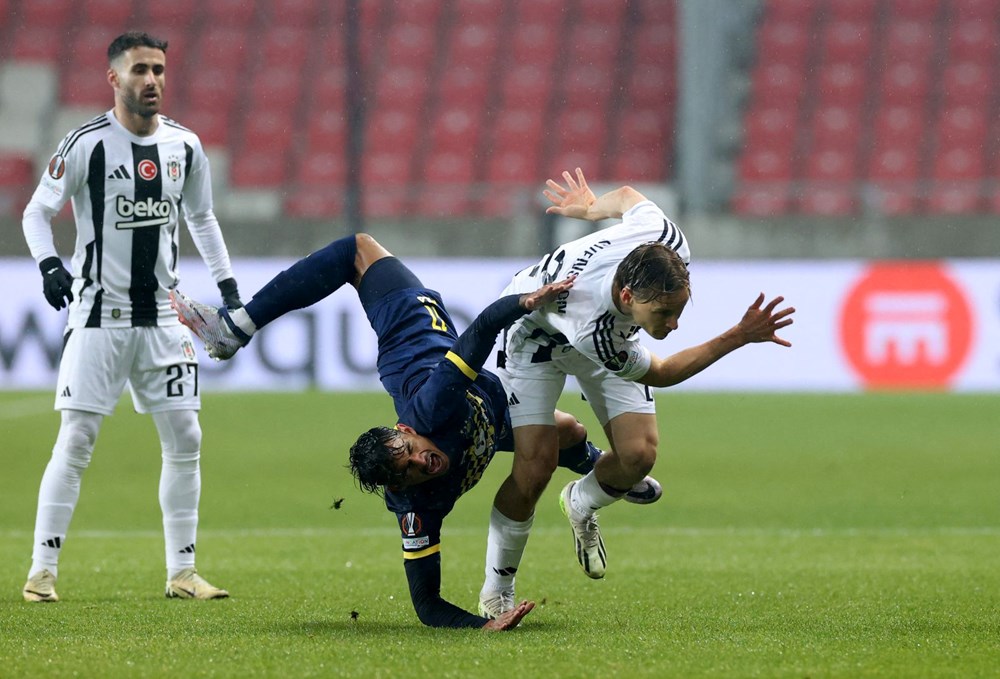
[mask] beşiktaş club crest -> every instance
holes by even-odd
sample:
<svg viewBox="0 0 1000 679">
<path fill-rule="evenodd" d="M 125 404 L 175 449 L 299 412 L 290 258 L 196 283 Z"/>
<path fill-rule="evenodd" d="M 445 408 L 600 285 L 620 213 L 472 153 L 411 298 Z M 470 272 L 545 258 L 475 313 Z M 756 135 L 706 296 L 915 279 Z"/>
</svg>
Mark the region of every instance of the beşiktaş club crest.
<svg viewBox="0 0 1000 679">
<path fill-rule="evenodd" d="M 166 170 L 167 168 L 167 175 L 171 180 L 176 181 L 180 180 L 181 176 L 181 164 L 179 158 L 175 156 L 170 156 L 167 161 Z"/>
</svg>

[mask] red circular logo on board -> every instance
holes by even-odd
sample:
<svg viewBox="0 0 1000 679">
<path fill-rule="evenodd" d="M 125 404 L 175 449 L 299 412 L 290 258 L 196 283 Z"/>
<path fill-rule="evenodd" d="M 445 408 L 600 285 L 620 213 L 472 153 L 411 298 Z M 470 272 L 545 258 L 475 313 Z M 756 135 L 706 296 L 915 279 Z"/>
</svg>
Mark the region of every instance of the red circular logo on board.
<svg viewBox="0 0 1000 679">
<path fill-rule="evenodd" d="M 848 293 L 841 311 L 840 324 L 841 343 L 849 363 L 868 388 L 944 388 L 948 385 L 969 355 L 973 331 L 973 317 L 969 302 L 961 288 L 949 277 L 940 264 L 927 262 L 895 262 L 874 265 L 865 272 Z"/>
<path fill-rule="evenodd" d="M 140 161 L 137 168 L 137 172 L 142 179 L 149 181 L 153 179 L 157 176 L 157 166 L 152 160 L 145 159 Z"/>
</svg>

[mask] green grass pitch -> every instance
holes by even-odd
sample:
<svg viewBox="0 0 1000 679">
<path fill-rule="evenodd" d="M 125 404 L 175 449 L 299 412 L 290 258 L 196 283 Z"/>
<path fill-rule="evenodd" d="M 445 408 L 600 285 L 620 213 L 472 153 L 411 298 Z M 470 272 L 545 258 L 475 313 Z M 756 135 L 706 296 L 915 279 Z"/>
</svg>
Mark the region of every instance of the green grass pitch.
<svg viewBox="0 0 1000 679">
<path fill-rule="evenodd" d="M 664 484 L 665 498 L 654 506 L 615 505 L 601 514 L 610 567 L 604 581 L 588 581 L 574 560 L 570 531 L 558 509 L 557 489 L 572 476 L 561 469 L 543 498 L 518 579 L 518 595 L 540 603 L 517 630 L 504 634 L 424 628 L 410 606 L 395 523 L 379 500 L 356 490 L 346 469 L 346 449 L 361 429 L 392 421 L 391 403 L 383 394 L 209 394 L 204 400 L 203 490 L 197 564 L 203 575 L 233 592 L 229 600 L 204 602 L 166 600 L 157 496 L 158 447 L 151 419 L 132 413 L 127 398 L 103 427 L 61 562 L 58 604 L 28 605 L 19 594 L 29 565 L 37 486 L 58 426 L 49 393 L 0 393 L 2 468 L 0 482 L 0 677 L 510 677 L 1000 677 L 1000 396 L 931 394 L 793 395 L 663 393 L 660 397 L 661 447 L 655 474 Z M 511 459 L 500 453 L 481 483 L 457 504 L 443 534 L 444 594 L 472 611 L 481 585 L 489 505 Z M 580 399 L 567 396 L 562 407 L 580 415 L 599 443 L 604 440 Z"/>
</svg>

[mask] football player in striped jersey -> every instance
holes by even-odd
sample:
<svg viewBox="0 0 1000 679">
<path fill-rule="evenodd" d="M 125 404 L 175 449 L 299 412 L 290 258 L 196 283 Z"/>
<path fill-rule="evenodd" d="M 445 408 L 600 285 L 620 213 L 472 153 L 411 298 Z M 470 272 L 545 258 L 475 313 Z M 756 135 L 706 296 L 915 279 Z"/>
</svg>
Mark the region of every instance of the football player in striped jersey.
<svg viewBox="0 0 1000 679">
<path fill-rule="evenodd" d="M 32 563 L 22 595 L 29 601 L 58 601 L 55 585 L 59 557 L 80 492 L 81 478 L 89 463 L 103 418 L 111 415 L 127 383 L 137 412 L 151 414 L 161 440 L 162 464 L 159 489 L 165 539 L 168 598 L 225 598 L 229 593 L 208 583 L 194 569 L 199 500 L 201 432 L 199 421 L 198 363 L 191 335 L 171 311 L 168 293 L 178 282 L 178 226 L 180 214 L 227 304 L 241 304 L 228 253 L 213 207 L 208 160 L 197 135 L 160 113 L 166 80 L 166 42 L 135 31 L 118 36 L 109 46 L 107 80 L 114 96 L 114 108 L 67 134 L 58 148 L 23 214 L 23 229 L 29 248 L 41 271 L 45 299 L 56 309 L 69 308 L 54 407 L 61 412 L 61 426 L 39 490 Z M 76 243 L 69 271 L 64 266 L 54 246 L 51 219 L 71 200 L 76 227 Z"/>
<path fill-rule="evenodd" d="M 552 202 L 548 213 L 585 220 L 622 219 L 619 223 L 563 245 L 534 265 L 516 274 L 502 294 L 525 294 L 563 276 L 576 276 L 574 286 L 551 305 L 521 317 L 508 329 L 498 373 L 509 396 L 516 452 L 511 473 L 497 492 L 489 532 L 484 597 L 494 589 L 490 573 L 517 563 L 510 555 L 517 543 L 523 548 L 536 502 L 550 479 L 558 444 L 553 409 L 569 374 L 575 377 L 611 443 L 611 449 L 598 460 L 593 471 L 564 487 L 559 501 L 572 526 L 579 564 L 591 579 L 605 575 L 606 554 L 595 511 L 619 500 L 651 470 L 656 459 L 658 438 L 652 387 L 670 386 L 686 380 L 734 350 L 751 343 L 768 342 L 791 346 L 775 333 L 791 323 L 792 307 L 775 311 L 784 298 L 778 297 L 765 304 L 762 293 L 735 326 L 713 339 L 665 358 L 658 358 L 638 342 L 639 329 L 660 340 L 676 328 L 690 296 L 688 242 L 681 230 L 650 200 L 627 185 L 597 197 L 588 186 L 582 170 L 576 168 L 576 176 L 564 171 L 563 184 L 549 179 L 544 195 Z"/>
</svg>

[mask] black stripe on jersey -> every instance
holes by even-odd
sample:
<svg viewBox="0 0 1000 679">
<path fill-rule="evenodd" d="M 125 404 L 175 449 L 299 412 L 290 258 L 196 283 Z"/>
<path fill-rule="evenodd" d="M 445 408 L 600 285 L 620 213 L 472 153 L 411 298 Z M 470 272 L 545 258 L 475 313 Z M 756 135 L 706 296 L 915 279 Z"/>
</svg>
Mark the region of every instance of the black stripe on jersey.
<svg viewBox="0 0 1000 679">
<path fill-rule="evenodd" d="M 595 329 L 592 334 L 595 350 L 599 359 L 604 363 L 614 357 L 614 348 L 611 337 L 614 325 L 614 317 L 609 313 L 605 313 L 595 322 Z"/>
<path fill-rule="evenodd" d="M 683 247 L 685 240 L 682 232 L 672 223 L 668 220 L 664 218 L 664 228 L 658 241 L 663 242 L 669 234 L 669 239 L 665 244 L 675 251 Z"/>
<path fill-rule="evenodd" d="M 156 277 L 155 270 L 159 248 L 160 226 L 148 226 L 132 229 L 131 279 L 129 293 L 132 308 L 131 313 L 132 327 L 157 326 L 157 312 L 156 294 L 159 284 Z M 159 202 L 162 196 L 162 169 L 160 165 L 157 144 L 140 145 L 132 143 L 133 156 L 134 200 L 137 205 L 146 201 Z M 153 162 L 157 170 L 155 176 L 149 180 L 143 179 L 139 169 L 140 163 L 146 160 Z"/>
<path fill-rule="evenodd" d="M 103 141 L 96 144 L 91 154 L 88 167 L 87 182 L 91 205 L 92 221 L 94 232 L 93 248 L 88 247 L 88 254 L 84 270 L 84 276 L 91 280 L 96 280 L 98 284 L 90 314 L 84 327 L 100 327 L 102 299 L 102 291 L 100 287 L 103 261 L 103 237 L 105 201 L 105 149 Z M 96 276 L 91 274 L 92 264 L 96 260 Z"/>
<path fill-rule="evenodd" d="M 161 114 L 160 116 L 160 120 L 167 125 L 174 128 L 184 131 L 193 133 L 193 131 L 186 127 L 182 125 L 176 121 Z"/>
<path fill-rule="evenodd" d="M 193 163 L 193 157 L 194 149 L 186 143 L 184 144 L 185 152 L 185 175 L 184 173 L 185 182 L 190 175 Z"/>
<path fill-rule="evenodd" d="M 111 125 L 105 114 L 92 120 L 75 130 L 69 135 L 64 140 L 57 150 L 56 155 L 65 156 L 82 136 L 89 133 Z"/>
</svg>

